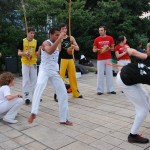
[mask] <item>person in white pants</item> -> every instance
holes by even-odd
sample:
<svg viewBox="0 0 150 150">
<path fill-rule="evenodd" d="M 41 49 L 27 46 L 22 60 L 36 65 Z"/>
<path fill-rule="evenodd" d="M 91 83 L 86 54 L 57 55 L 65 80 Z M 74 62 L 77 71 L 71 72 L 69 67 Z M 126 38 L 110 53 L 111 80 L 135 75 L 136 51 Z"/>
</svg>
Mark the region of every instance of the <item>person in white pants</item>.
<svg viewBox="0 0 150 150">
<path fill-rule="evenodd" d="M 148 143 L 149 141 L 149 139 L 142 137 L 138 134 L 138 131 L 140 127 L 141 126 L 150 110 L 150 97 L 148 93 L 142 86 L 142 84 L 146 84 L 150 85 L 150 43 L 148 43 L 147 46 L 147 54 L 142 53 L 137 51 L 137 50 L 129 48 L 128 46 L 127 51 L 130 56 L 131 55 L 135 56 L 143 60 L 143 61 L 135 63 L 130 63 L 122 68 L 121 70 L 122 71 L 118 73 L 117 78 L 117 83 L 120 87 L 121 89 L 134 106 L 136 111 L 136 115 L 130 133 L 128 137 L 128 142 L 133 143 Z"/>
<path fill-rule="evenodd" d="M 106 79 L 107 93 L 110 94 L 116 94 L 115 90 L 114 92 L 113 77 L 112 66 L 105 65 L 107 64 L 105 63 L 111 62 L 112 57 L 110 52 L 114 50 L 114 40 L 112 36 L 106 35 L 106 27 L 104 26 L 100 26 L 99 29 L 99 34 L 101 35 L 94 40 L 93 48 L 93 52 L 97 53 L 97 94 L 100 95 L 104 94 L 104 73 L 106 73 Z"/>
<path fill-rule="evenodd" d="M 60 33 L 59 29 L 57 28 L 51 28 L 50 31 L 50 39 L 47 40 L 43 42 L 42 46 L 41 55 L 41 61 L 36 87 L 33 96 L 32 107 L 31 114 L 28 120 L 29 123 L 32 123 L 38 113 L 40 101 L 40 99 L 44 90 L 46 87 L 48 80 L 51 82 L 58 97 L 59 110 L 60 124 L 69 125 L 71 126 L 72 124 L 73 123 L 68 120 L 69 119 L 68 100 L 68 95 L 63 81 L 58 72 L 59 71 L 58 58 L 59 52 L 58 45 L 59 47 L 63 39 L 63 33 Z"/>
<path fill-rule="evenodd" d="M 19 94 L 11 94 L 10 91 L 10 87 L 13 86 L 14 86 L 15 82 L 15 78 L 14 74 L 13 74 L 9 72 L 5 72 L 0 75 L 0 117 L 3 118 L 4 121 L 9 123 L 13 123 L 13 124 L 18 122 L 15 118 L 20 109 L 24 102 L 21 95 Z"/>
<path fill-rule="evenodd" d="M 41 54 L 40 53 L 39 45 L 37 41 L 37 40 L 34 39 L 35 31 L 35 29 L 33 28 L 28 28 L 28 30 L 27 37 L 20 41 L 17 48 L 18 50 L 18 55 L 21 56 L 22 68 L 22 75 L 23 81 L 22 79 L 23 96 L 24 99 L 26 104 L 29 105 L 31 101 L 30 98 L 31 100 L 30 89 L 30 85 L 31 87 L 31 91 L 33 94 L 36 85 L 37 79 L 37 64 L 36 66 L 37 59 L 37 55 Z"/>
</svg>

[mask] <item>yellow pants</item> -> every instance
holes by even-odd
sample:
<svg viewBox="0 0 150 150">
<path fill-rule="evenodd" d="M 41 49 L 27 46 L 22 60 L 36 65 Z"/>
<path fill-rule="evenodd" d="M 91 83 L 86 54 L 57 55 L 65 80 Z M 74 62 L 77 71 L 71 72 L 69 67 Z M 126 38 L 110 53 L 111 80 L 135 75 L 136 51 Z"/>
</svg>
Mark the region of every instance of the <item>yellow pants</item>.
<svg viewBox="0 0 150 150">
<path fill-rule="evenodd" d="M 72 91 L 73 96 L 75 97 L 79 97 L 80 95 L 80 93 L 78 91 L 78 87 L 76 77 L 76 71 L 74 61 L 73 59 L 61 59 L 60 71 L 60 75 L 62 78 L 64 80 L 66 72 L 67 69 L 68 73 L 68 76 L 70 84 Z"/>
</svg>

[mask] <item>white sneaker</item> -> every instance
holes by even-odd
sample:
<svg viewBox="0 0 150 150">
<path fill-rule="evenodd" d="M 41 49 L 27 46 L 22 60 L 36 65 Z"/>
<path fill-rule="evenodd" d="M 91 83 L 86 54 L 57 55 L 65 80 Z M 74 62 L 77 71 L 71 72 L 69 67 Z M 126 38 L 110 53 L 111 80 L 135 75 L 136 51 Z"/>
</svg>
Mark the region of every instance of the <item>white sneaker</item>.
<svg viewBox="0 0 150 150">
<path fill-rule="evenodd" d="M 18 122 L 17 120 L 14 120 L 7 118 L 4 117 L 3 120 L 4 121 L 8 123 L 14 124 Z"/>
</svg>

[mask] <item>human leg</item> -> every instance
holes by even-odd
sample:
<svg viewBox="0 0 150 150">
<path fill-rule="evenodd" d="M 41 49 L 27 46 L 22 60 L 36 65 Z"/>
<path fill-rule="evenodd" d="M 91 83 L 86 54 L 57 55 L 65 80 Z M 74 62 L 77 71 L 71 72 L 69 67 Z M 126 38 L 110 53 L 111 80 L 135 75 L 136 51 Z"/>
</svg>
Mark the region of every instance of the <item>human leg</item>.
<svg viewBox="0 0 150 150">
<path fill-rule="evenodd" d="M 104 60 L 98 60 L 97 63 L 97 92 L 100 93 L 104 93 L 104 76 L 105 62 Z"/>
<path fill-rule="evenodd" d="M 35 64 L 31 66 L 30 71 L 30 79 L 32 90 L 32 94 L 33 94 L 36 86 L 37 78 L 37 68 L 36 64 Z"/>
<path fill-rule="evenodd" d="M 5 117 L 4 115 L 3 120 L 9 123 L 16 123 L 19 121 L 15 120 L 15 118 L 16 116 L 24 102 L 22 98 L 16 98 L 10 101 L 6 101 L 0 105 L 0 114 L 5 114 Z"/>
<path fill-rule="evenodd" d="M 57 72 L 53 72 L 53 74 L 50 78 L 50 80 L 54 88 L 54 89 L 56 92 L 58 98 L 59 110 L 59 114 L 60 122 L 63 122 L 64 123 L 68 121 L 69 117 L 68 101 L 68 95 L 63 81 Z"/>
<path fill-rule="evenodd" d="M 63 80 L 65 79 L 65 76 L 68 65 L 68 59 L 61 59 L 60 70 L 60 75 Z"/>
<path fill-rule="evenodd" d="M 29 76 L 30 66 L 22 64 L 22 81 L 23 95 L 23 99 L 27 100 L 25 99 L 30 99 L 30 94 L 29 96 L 30 87 L 29 89 L 30 85 L 30 80 Z"/>
<path fill-rule="evenodd" d="M 67 60 L 69 61 L 67 71 L 68 69 L 68 75 L 70 84 L 72 91 L 72 95 L 77 98 L 80 96 L 81 96 L 79 92 L 78 93 L 78 88 L 76 76 L 76 71 L 74 61 L 73 59 L 69 59 L 71 60 Z"/>
<path fill-rule="evenodd" d="M 136 115 L 134 121 L 134 122 L 131 129 L 130 134 L 128 137 L 128 141 L 130 142 L 141 143 L 145 143 L 149 142 L 149 140 L 145 138 L 144 139 L 142 138 L 137 134 L 139 129 L 141 125 L 144 121 L 146 117 L 149 112 L 150 108 L 150 100 L 148 94 L 143 88 L 140 84 L 138 84 L 130 86 L 126 86 L 122 81 L 120 77 L 120 73 L 118 73 L 117 78 L 117 83 L 120 87 L 121 89 L 134 106 L 136 111 Z"/>
<path fill-rule="evenodd" d="M 49 76 L 47 72 L 43 70 L 40 70 L 38 76 L 36 87 L 33 95 L 32 104 L 31 114 L 28 120 L 29 123 L 32 123 L 36 116 L 38 112 L 39 108 L 40 100 L 44 90 L 47 84 L 47 83 Z"/>
<path fill-rule="evenodd" d="M 115 94 L 114 89 L 113 81 L 113 77 L 112 66 L 106 65 L 105 64 L 106 68 L 106 80 L 107 92 L 111 94 Z M 104 61 L 106 62 L 110 62 L 111 64 L 111 59 L 107 59 L 107 60 Z"/>
</svg>

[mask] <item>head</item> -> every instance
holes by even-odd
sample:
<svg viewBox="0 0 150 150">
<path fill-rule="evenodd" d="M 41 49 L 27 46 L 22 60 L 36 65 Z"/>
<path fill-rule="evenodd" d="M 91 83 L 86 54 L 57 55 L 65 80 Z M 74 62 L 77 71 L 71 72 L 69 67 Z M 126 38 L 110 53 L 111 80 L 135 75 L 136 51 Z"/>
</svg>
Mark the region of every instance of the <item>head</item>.
<svg viewBox="0 0 150 150">
<path fill-rule="evenodd" d="M 59 28 L 55 27 L 51 28 L 49 31 L 50 39 L 54 42 L 57 40 L 60 34 L 60 32 Z"/>
<path fill-rule="evenodd" d="M 121 35 L 122 36 L 119 36 L 118 41 L 119 45 L 121 43 L 125 44 L 127 40 L 125 36 Z"/>
<path fill-rule="evenodd" d="M 65 23 L 61 23 L 59 27 L 60 28 L 60 32 L 65 32 L 63 33 L 67 34 L 67 25 Z"/>
<path fill-rule="evenodd" d="M 147 53 L 150 57 L 150 41 L 147 45 L 146 50 Z"/>
<path fill-rule="evenodd" d="M 100 36 L 105 36 L 106 34 L 106 27 L 104 26 L 100 26 L 99 28 L 99 32 Z"/>
<path fill-rule="evenodd" d="M 5 72 L 1 74 L 0 75 L 0 86 L 7 85 L 9 86 L 13 86 L 15 83 L 15 75 L 10 72 Z"/>
<path fill-rule="evenodd" d="M 35 29 L 31 27 L 29 29 L 28 27 L 27 39 L 29 40 L 33 40 L 35 33 Z"/>
</svg>

